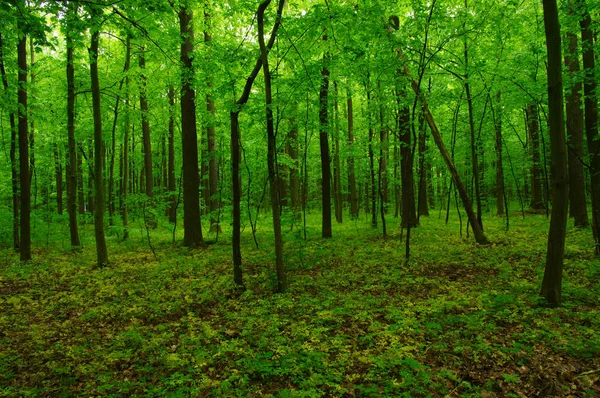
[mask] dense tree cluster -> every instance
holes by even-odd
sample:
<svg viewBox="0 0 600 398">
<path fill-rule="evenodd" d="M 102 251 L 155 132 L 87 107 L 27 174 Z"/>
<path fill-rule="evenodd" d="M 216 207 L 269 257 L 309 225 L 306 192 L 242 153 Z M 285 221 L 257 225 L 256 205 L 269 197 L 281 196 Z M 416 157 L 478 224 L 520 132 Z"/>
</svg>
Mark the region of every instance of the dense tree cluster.
<svg viewBox="0 0 600 398">
<path fill-rule="evenodd" d="M 366 215 L 374 227 L 389 235 L 391 217 L 401 217 L 401 228 L 406 230 L 406 258 L 410 255 L 410 230 L 436 209 L 448 218 L 454 210 L 467 212 L 467 228 L 479 243 L 486 244 L 485 217 L 504 216 L 508 229 L 510 211 L 552 213 L 546 275 L 541 291 L 551 304 L 560 304 L 560 284 L 567 212 L 579 228 L 591 225 L 597 253 L 600 246 L 600 140 L 597 123 L 596 27 L 599 4 L 570 0 L 557 9 L 556 1 L 422 1 L 388 2 L 379 0 L 265 1 L 160 0 L 146 1 L 40 1 L 10 0 L 0 4 L 0 44 L 2 156 L 0 171 L 3 206 L 4 229 L 24 261 L 31 260 L 31 212 L 68 213 L 63 220 L 74 248 L 80 247 L 79 223 L 94 222 L 99 268 L 110 264 L 110 245 L 106 244 L 105 223 L 120 230 L 119 239 L 127 239 L 129 219 L 141 219 L 150 230 L 163 218 L 174 224 L 183 216 L 184 246 L 205 248 L 205 234 L 219 234 L 231 224 L 235 284 L 243 288 L 241 229 L 255 233 L 259 210 L 270 207 L 275 235 L 277 291 L 286 291 L 282 219 L 298 229 L 307 211 L 321 211 L 323 239 L 336 235 L 332 219 L 340 223 Z"/>
</svg>

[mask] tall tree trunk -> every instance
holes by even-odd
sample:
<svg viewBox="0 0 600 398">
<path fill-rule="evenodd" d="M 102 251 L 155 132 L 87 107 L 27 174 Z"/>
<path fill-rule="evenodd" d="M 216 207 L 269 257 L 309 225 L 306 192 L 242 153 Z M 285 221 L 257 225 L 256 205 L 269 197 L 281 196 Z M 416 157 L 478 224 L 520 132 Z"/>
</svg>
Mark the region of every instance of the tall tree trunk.
<svg viewBox="0 0 600 398">
<path fill-rule="evenodd" d="M 25 27 L 19 18 L 18 27 L 18 31 L 22 33 L 22 37 L 19 41 L 17 50 L 19 71 L 18 72 L 18 101 L 19 105 L 18 112 L 19 157 L 20 173 L 19 171 L 21 188 L 20 203 L 21 214 L 20 221 L 20 260 L 25 262 L 31 260 L 31 232 L 30 209 L 30 198 L 31 194 L 29 152 L 28 118 L 27 99 L 28 101 L 27 84 L 27 40 Z M 25 2 L 23 1 L 20 6 L 25 7 Z"/>
<path fill-rule="evenodd" d="M 550 138 L 552 170 L 552 210 L 548 240 L 546 263 L 541 293 L 551 305 L 561 305 L 561 289 L 566 230 L 568 214 L 567 176 L 567 160 L 564 125 L 561 42 L 560 29 L 556 0 L 543 0 L 544 14 L 544 22 L 546 35 L 548 58 L 548 83 Z"/>
<path fill-rule="evenodd" d="M 87 197 L 87 212 L 94 213 L 94 167 L 95 169 L 94 162 L 95 158 L 94 153 L 94 145 L 91 139 L 88 143 L 88 156 L 86 160 L 88 172 Z"/>
<path fill-rule="evenodd" d="M 336 220 L 339 224 L 343 222 L 343 205 L 341 189 L 341 167 L 339 137 L 339 114 L 338 95 L 337 82 L 334 82 L 334 114 L 335 132 L 333 138 L 334 154 L 334 158 L 333 162 L 334 166 L 334 191 L 333 195 L 334 199 L 334 208 Z"/>
<path fill-rule="evenodd" d="M 37 173 L 35 165 L 35 119 L 31 117 L 28 119 L 30 124 L 28 135 L 29 133 L 29 144 L 30 148 L 29 153 L 29 183 L 31 188 L 32 183 L 33 185 L 34 209 L 37 205 Z M 29 43 L 30 65 L 29 64 L 30 84 L 30 99 L 35 97 L 31 93 L 34 87 L 36 77 L 34 72 L 35 58 L 35 54 L 33 42 L 33 38 L 30 36 Z M 31 113 L 31 104 L 30 103 L 28 111 Z"/>
<path fill-rule="evenodd" d="M 370 196 L 371 224 L 371 228 L 377 228 L 377 215 L 376 206 L 377 198 L 376 194 L 375 175 L 374 157 L 373 140 L 374 133 L 371 118 L 371 94 L 369 85 L 366 86 L 367 94 L 367 109 L 368 131 L 368 148 L 370 179 L 369 183 L 370 185 L 370 191 L 366 189 L 366 206 L 369 206 L 369 198 Z"/>
<path fill-rule="evenodd" d="M 78 214 L 82 215 L 85 214 L 85 192 L 84 188 L 83 167 L 83 147 L 81 143 L 76 144 L 76 159 L 77 169 L 75 170 L 77 185 L 76 183 L 77 197 L 77 204 Z"/>
<path fill-rule="evenodd" d="M 210 232 L 217 232 L 221 230 L 216 214 L 219 210 L 218 189 L 219 182 L 218 157 L 216 148 L 215 127 L 215 104 L 212 91 L 213 85 L 211 78 L 207 76 L 207 82 L 206 107 L 208 114 L 208 121 L 206 130 L 207 134 L 207 147 L 208 163 L 209 185 L 209 202 L 208 202 L 210 213 Z M 211 64 L 210 56 L 212 41 L 212 36 L 210 30 L 210 15 L 207 9 L 208 5 L 205 0 L 205 10 L 204 14 L 205 20 L 204 41 L 209 55 L 207 60 L 207 64 Z"/>
<path fill-rule="evenodd" d="M 145 181 L 145 193 L 148 198 L 153 198 L 154 185 L 153 176 L 152 151 L 151 147 L 150 130 L 147 98 L 146 91 L 145 61 L 145 50 L 142 46 L 139 56 L 140 78 L 140 105 L 142 125 L 143 146 Z"/>
<path fill-rule="evenodd" d="M 565 65 L 569 73 L 569 77 L 575 81 L 567 92 L 566 97 L 566 122 L 568 145 L 569 198 L 570 208 L 570 214 L 574 219 L 574 223 L 576 227 L 587 227 L 589 223 L 587 210 L 585 186 L 585 177 L 583 165 L 580 159 L 584 158 L 583 149 L 583 130 L 584 118 L 581 95 L 582 87 L 582 83 L 580 79 L 580 68 L 577 35 L 567 31 L 566 38 L 567 48 L 565 52 Z M 573 4 L 569 4 L 568 13 L 572 18 L 576 16 Z"/>
<path fill-rule="evenodd" d="M 128 221 L 127 195 L 130 188 L 130 172 L 129 167 L 130 163 L 129 154 L 129 138 L 131 125 L 130 122 L 130 114 L 129 107 L 130 103 L 129 90 L 129 76 L 125 75 L 125 88 L 126 86 L 125 101 L 126 114 L 125 121 L 125 128 L 123 140 L 123 177 L 121 195 L 121 203 L 122 201 L 121 214 L 124 232 L 123 239 L 125 240 L 129 238 Z M 126 41 L 126 51 L 128 55 L 127 58 L 130 62 L 131 44 L 131 39 L 128 34 Z"/>
<path fill-rule="evenodd" d="M 13 248 L 18 251 L 20 243 L 19 232 L 19 207 L 20 203 L 19 194 L 19 173 L 16 156 L 17 140 L 17 127 L 14 112 L 10 112 L 9 117 L 11 133 L 10 153 L 11 171 L 12 200 L 13 220 Z M 2 34 L 0 32 L 0 72 L 5 92 L 9 92 L 9 84 L 4 63 L 3 42 Z"/>
<path fill-rule="evenodd" d="M 169 203 L 169 222 L 174 223 L 176 222 L 177 199 L 175 175 L 175 150 L 174 146 L 175 120 L 175 91 L 173 87 L 170 87 L 168 93 L 170 111 L 169 120 L 168 155 L 168 173 L 167 171 L 168 179 Z"/>
<path fill-rule="evenodd" d="M 98 61 L 99 31 L 96 30 L 92 32 L 90 50 L 90 68 L 93 110 L 94 128 L 94 176 L 95 198 L 94 224 L 97 254 L 97 267 L 103 267 L 108 265 L 108 256 L 105 238 L 104 229 L 105 194 L 104 179 L 103 174 L 104 168 L 103 164 L 105 147 L 102 138 L 102 120 L 100 98 L 100 88 L 98 74 Z"/>
<path fill-rule="evenodd" d="M 273 222 L 276 258 L 277 292 L 284 293 L 287 288 L 287 284 L 283 261 L 283 243 L 281 231 L 279 195 L 279 183 L 276 168 L 276 156 L 277 146 L 273 119 L 271 77 L 268 59 L 269 53 L 265 44 L 264 35 L 264 12 L 272 0 L 264 0 L 258 8 L 257 18 L 258 24 L 258 35 L 261 52 L 265 89 L 265 99 L 268 145 L 268 165 L 270 192 Z"/>
<path fill-rule="evenodd" d="M 400 157 L 400 150 L 398 146 L 398 139 L 396 136 L 394 144 L 394 186 L 395 206 L 394 217 L 397 218 L 401 215 L 402 202 L 401 200 L 402 196 L 399 182 L 401 178 L 399 171 Z M 396 122 L 397 131 L 399 131 L 399 122 Z"/>
<path fill-rule="evenodd" d="M 321 72 L 322 77 L 321 81 L 319 99 L 320 144 L 321 166 L 322 188 L 322 237 L 327 238 L 332 237 L 331 208 L 331 170 L 328 135 L 328 101 L 329 79 L 330 72 L 327 67 L 328 61 L 327 52 L 323 57 L 323 64 Z M 327 41 L 327 35 L 324 35 L 322 40 Z"/>
<path fill-rule="evenodd" d="M 399 89 L 397 95 L 398 111 L 400 148 L 401 164 L 402 203 L 402 228 L 412 228 L 417 227 L 418 223 L 415 205 L 414 180 L 413 164 L 414 164 L 411 141 L 410 112 L 407 104 L 406 93 Z"/>
<path fill-rule="evenodd" d="M 533 209 L 545 209 L 543 198 L 542 183 L 542 174 L 539 144 L 539 120 L 537 104 L 531 103 L 526 106 L 526 113 L 528 130 L 530 141 L 531 171 L 531 196 L 530 207 Z"/>
<path fill-rule="evenodd" d="M 411 79 L 411 87 L 423 105 L 424 114 L 435 142 L 453 179 L 462 201 L 473 230 L 476 241 L 481 244 L 485 244 L 489 243 L 477 219 L 472 207 L 472 203 L 469 197 L 465 187 L 456 169 L 449 152 L 444 144 L 439 130 L 432 115 L 425 98 L 420 90 L 419 85 L 411 76 L 402 52 L 399 48 L 396 47 L 397 55 L 404 68 L 403 73 L 405 77 Z M 388 30 L 390 34 L 392 29 L 397 30 L 399 26 L 399 22 L 397 17 L 391 17 L 392 23 Z"/>
<path fill-rule="evenodd" d="M 426 127 L 423 113 L 422 110 L 419 114 L 419 127 L 418 146 L 419 154 L 418 152 L 419 160 L 419 184 L 417 206 L 418 216 L 429 216 L 427 184 L 425 153 L 428 149 L 426 143 Z"/>
<path fill-rule="evenodd" d="M 243 288 L 243 278 L 241 266 L 242 260 L 240 243 L 241 239 L 241 213 L 240 209 L 241 197 L 241 181 L 239 172 L 241 160 L 240 148 L 241 142 L 240 138 L 239 115 L 241 109 L 247 102 L 249 98 L 253 84 L 262 66 L 262 52 L 256 61 L 253 69 L 246 81 L 243 92 L 240 97 L 235 103 L 234 110 L 230 111 L 231 133 L 231 151 L 232 173 L 233 209 L 233 223 L 232 240 L 233 260 L 234 282 L 237 287 Z M 277 14 L 277 18 L 271 32 L 270 38 L 266 47 L 270 51 L 274 44 L 277 31 L 280 25 L 281 16 L 284 4 L 284 0 L 279 0 Z"/>
<path fill-rule="evenodd" d="M 594 33 L 591 26 L 591 19 L 584 0 L 577 0 L 577 4 L 583 12 L 580 22 L 583 52 L 584 84 L 584 94 L 585 126 L 588 148 L 590 171 L 592 202 L 592 226 L 593 234 L 596 244 L 596 254 L 600 254 L 600 137 L 598 134 L 598 106 L 597 85 L 595 71 L 594 38 Z"/>
<path fill-rule="evenodd" d="M 384 116 L 385 112 L 383 95 L 380 81 L 378 81 L 378 92 L 380 132 L 380 165 L 379 165 L 381 172 L 380 180 L 381 190 L 380 195 L 382 200 L 381 207 L 386 210 L 386 206 L 389 201 L 388 188 L 388 176 L 387 172 L 388 154 L 389 141 L 387 128 L 385 124 L 385 120 Z"/>
<path fill-rule="evenodd" d="M 291 164 L 289 176 L 290 186 L 290 191 L 291 207 L 295 215 L 299 215 L 300 207 L 300 187 L 298 153 L 298 125 L 296 120 L 294 117 L 291 121 L 291 127 L 287 137 L 286 151 L 291 159 Z"/>
<path fill-rule="evenodd" d="M 182 5 L 179 12 L 181 45 L 182 83 L 181 95 L 183 174 L 184 227 L 184 245 L 190 247 L 204 247 L 200 217 L 198 161 L 198 151 L 196 121 L 195 92 L 192 84 L 194 75 L 194 69 L 192 64 L 194 35 L 192 23 L 193 19 L 192 11 Z"/>
<path fill-rule="evenodd" d="M 358 218 L 359 214 L 358 198 L 357 193 L 354 158 L 352 152 L 354 145 L 354 128 L 353 105 L 353 100 L 351 90 L 348 88 L 347 95 L 347 111 L 348 133 L 348 147 L 350 153 L 347 160 L 348 166 L 348 185 L 349 191 L 350 213 L 352 218 Z"/>
<path fill-rule="evenodd" d="M 494 118 L 495 140 L 496 164 L 496 213 L 499 217 L 505 215 L 505 205 L 504 201 L 505 193 L 503 168 L 502 123 L 501 95 L 499 90 L 496 95 L 496 101 L 497 105 L 496 112 L 493 112 Z M 494 111 L 494 107 L 492 105 L 492 111 Z"/>
</svg>

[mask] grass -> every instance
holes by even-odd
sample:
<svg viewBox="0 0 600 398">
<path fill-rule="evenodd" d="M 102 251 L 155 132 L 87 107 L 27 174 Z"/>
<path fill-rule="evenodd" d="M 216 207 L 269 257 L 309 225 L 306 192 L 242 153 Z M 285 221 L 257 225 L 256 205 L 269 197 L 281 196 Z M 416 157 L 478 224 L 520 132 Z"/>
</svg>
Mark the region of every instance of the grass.
<svg viewBox="0 0 600 398">
<path fill-rule="evenodd" d="M 290 285 L 288 294 L 272 294 L 275 280 L 270 223 L 263 219 L 256 234 L 260 247 L 255 248 L 248 226 L 243 234 L 245 293 L 233 290 L 229 224 L 217 243 L 202 251 L 191 251 L 171 243 L 170 225 L 162 224 L 150 234 L 159 260 L 150 252 L 143 227 L 133 226 L 129 242 L 118 242 L 118 228 L 110 229 L 108 239 L 111 267 L 93 270 L 95 257 L 91 225 L 83 227 L 84 250 L 71 253 L 64 224 L 39 222 L 35 237 L 34 263 L 23 265 L 9 248 L 0 251 L 0 396 L 201 396 L 232 397 L 263 396 L 292 397 L 351 396 L 372 397 L 470 396 L 477 397 L 591 396 L 600 394 L 600 260 L 594 257 L 590 230 L 568 230 L 563 288 L 564 306 L 555 309 L 545 307 L 538 294 L 544 265 L 548 221 L 544 215 L 512 216 L 510 230 L 506 233 L 502 219 L 488 216 L 483 220 L 492 245 L 480 246 L 458 233 L 458 222 L 446 224 L 436 216 L 421 219 L 421 227 L 412 230 L 412 260 L 405 265 L 397 220 L 388 217 L 389 237 L 384 238 L 363 219 L 334 226 L 334 239 L 321 240 L 318 213 L 309 216 L 306 241 L 298 228 L 290 230 L 291 219 L 284 218 L 286 267 Z"/>
</svg>

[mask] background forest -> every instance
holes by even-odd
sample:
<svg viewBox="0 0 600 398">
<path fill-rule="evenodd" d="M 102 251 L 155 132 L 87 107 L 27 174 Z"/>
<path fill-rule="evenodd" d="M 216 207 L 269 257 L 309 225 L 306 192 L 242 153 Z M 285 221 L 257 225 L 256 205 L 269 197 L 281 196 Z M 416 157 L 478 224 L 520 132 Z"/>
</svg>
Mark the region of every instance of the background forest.
<svg viewBox="0 0 600 398">
<path fill-rule="evenodd" d="M 448 0 L 379 1 L 121 0 L 8 1 L 0 3 L 0 199 L 0 395 L 339 396 L 585 396 L 599 393 L 599 313 L 600 137 L 597 124 L 597 33 L 600 9 L 598 1 Z"/>
</svg>

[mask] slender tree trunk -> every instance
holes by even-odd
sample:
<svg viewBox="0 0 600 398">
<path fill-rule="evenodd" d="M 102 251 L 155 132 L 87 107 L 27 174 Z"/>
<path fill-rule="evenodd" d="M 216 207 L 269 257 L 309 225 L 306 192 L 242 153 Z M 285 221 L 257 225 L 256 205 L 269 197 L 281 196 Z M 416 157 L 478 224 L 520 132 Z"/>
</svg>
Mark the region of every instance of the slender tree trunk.
<svg viewBox="0 0 600 398">
<path fill-rule="evenodd" d="M 387 128 L 385 124 L 385 120 L 384 113 L 385 115 L 384 102 L 380 81 L 378 81 L 378 89 L 379 111 L 380 133 L 380 167 L 381 173 L 380 180 L 381 190 L 380 195 L 382 199 L 381 207 L 386 210 L 386 206 L 389 201 L 388 186 L 388 175 L 387 170 L 389 141 Z"/>
<path fill-rule="evenodd" d="M 57 206 L 57 211 L 58 215 L 63 215 L 63 188 L 62 190 L 63 182 L 63 175 L 62 158 L 59 149 L 58 144 L 54 144 L 54 148 L 55 172 L 56 194 Z"/>
<path fill-rule="evenodd" d="M 402 195 L 399 181 L 401 179 L 399 171 L 400 157 L 400 151 L 398 147 L 398 140 L 396 137 L 394 144 L 394 186 L 395 206 L 394 217 L 397 218 L 401 215 L 402 201 L 401 202 Z M 397 121 L 396 126 L 399 132 L 399 124 Z"/>
<path fill-rule="evenodd" d="M 34 209 L 37 205 L 37 176 L 35 158 L 35 120 L 32 116 L 28 118 L 30 124 L 29 131 L 29 144 L 30 148 L 29 153 L 29 178 L 30 190 L 33 183 Z M 29 43 L 30 65 L 29 64 L 30 86 L 29 90 L 30 98 L 34 98 L 31 92 L 35 85 L 35 79 L 36 77 L 34 72 L 35 58 L 35 54 L 33 42 L 33 38 L 30 36 Z M 29 104 L 29 116 L 31 116 L 31 102 Z"/>
<path fill-rule="evenodd" d="M 86 160 L 88 172 L 87 197 L 87 212 L 94 213 L 94 166 L 94 162 L 95 158 L 94 153 L 94 146 L 91 140 L 88 143 L 88 157 Z"/>
<path fill-rule="evenodd" d="M 576 80 L 567 91 L 566 98 L 566 123 L 568 143 L 569 200 L 570 206 L 570 214 L 574 219 L 574 223 L 576 227 L 587 227 L 589 223 L 587 210 L 585 186 L 585 175 L 583 165 L 580 159 L 584 158 L 583 149 L 583 132 L 584 118 L 581 93 L 582 89 L 582 83 L 580 79 L 580 68 L 577 36 L 569 31 L 566 35 L 567 48 L 565 52 L 565 65 L 568 70 L 570 79 Z M 568 12 L 571 17 L 575 17 L 576 15 L 572 4 L 569 4 Z"/>
<path fill-rule="evenodd" d="M 539 129 L 537 104 L 531 103 L 526 106 L 526 111 L 528 130 L 530 141 L 531 167 L 531 196 L 530 207 L 533 209 L 545 209 L 543 198 L 542 183 L 542 175 L 540 155 L 539 144 Z"/>
<path fill-rule="evenodd" d="M 415 205 L 414 180 L 413 164 L 414 164 L 411 141 L 410 112 L 407 104 L 406 93 L 398 89 L 397 97 L 398 107 L 399 133 L 400 143 L 402 194 L 402 228 L 412 228 L 417 227 L 418 223 Z"/>
<path fill-rule="evenodd" d="M 327 238 L 332 237 L 331 208 L 331 170 L 328 135 L 328 101 L 329 79 L 330 72 L 327 67 L 328 61 L 328 54 L 323 55 L 323 66 L 321 72 L 322 77 L 320 89 L 319 102 L 320 144 L 321 166 L 322 188 L 322 237 Z M 327 35 L 324 35 L 322 40 L 327 41 Z"/>
<path fill-rule="evenodd" d="M 541 292 L 550 305 L 561 305 L 561 289 L 566 230 L 568 214 L 567 176 L 567 158 L 564 127 L 561 43 L 560 28 L 556 0 L 543 0 L 544 18 L 548 56 L 548 85 L 550 138 L 552 169 L 552 210 L 548 240 L 546 263 Z"/>
<path fill-rule="evenodd" d="M 348 133 L 348 146 L 350 154 L 347 161 L 348 165 L 348 183 L 349 191 L 350 213 L 352 218 L 358 218 L 359 214 L 358 198 L 357 193 L 355 170 L 355 161 L 352 152 L 354 145 L 354 128 L 353 105 L 353 100 L 351 91 L 348 88 L 347 97 L 347 111 Z"/>
<path fill-rule="evenodd" d="M 504 198 L 506 194 L 504 187 L 503 159 L 502 132 L 502 119 L 501 96 L 499 90 L 496 95 L 496 101 L 497 105 L 496 112 L 493 112 L 494 116 L 495 140 L 496 164 L 496 213 L 499 217 L 505 215 L 505 207 Z M 491 110 L 494 110 L 493 105 Z"/>
<path fill-rule="evenodd" d="M 418 217 L 423 216 L 429 216 L 427 184 L 425 153 L 428 149 L 426 145 L 426 127 L 423 114 L 420 111 L 419 118 L 419 134 L 418 139 L 419 161 L 419 176 L 418 203 L 417 207 L 418 209 Z"/>
<path fill-rule="evenodd" d="M 13 220 L 13 247 L 15 250 L 19 250 L 20 241 L 19 234 L 19 207 L 20 203 L 19 192 L 19 166 L 16 159 L 17 127 L 14 112 L 10 112 L 9 117 L 11 133 L 10 153 L 11 171 L 12 200 Z M 4 63 L 3 42 L 2 34 L 0 32 L 0 72 L 5 92 L 9 92 L 9 84 Z"/>
<path fill-rule="evenodd" d="M 129 78 L 126 74 L 125 81 L 126 92 L 125 95 L 125 103 L 126 113 L 125 128 L 123 142 L 123 177 L 121 195 L 121 201 L 122 203 L 121 212 L 124 234 L 123 239 L 125 240 L 129 238 L 128 221 L 128 215 L 127 200 L 128 192 L 130 189 L 130 172 L 129 167 L 130 163 L 129 154 L 130 117 L 129 104 L 130 106 L 129 87 Z M 126 47 L 129 61 L 130 60 L 131 46 L 131 40 L 128 34 L 126 41 Z"/>
<path fill-rule="evenodd" d="M 182 79 L 181 100 L 182 124 L 183 183 L 184 213 L 184 245 L 190 247 L 204 247 L 200 217 L 198 161 L 198 151 L 196 121 L 195 92 L 192 84 L 194 73 L 192 62 L 194 33 L 192 24 L 193 20 L 193 15 L 191 10 L 182 6 L 179 11 L 180 31 L 182 41 L 181 46 Z"/>
<path fill-rule="evenodd" d="M 240 97 L 235 103 L 235 108 L 230 112 L 231 132 L 231 152 L 232 174 L 233 208 L 233 223 L 232 240 L 233 260 L 234 282 L 237 287 L 243 288 L 243 278 L 241 266 L 242 260 L 240 243 L 241 239 L 241 213 L 240 209 L 241 197 L 241 182 L 239 170 L 240 170 L 241 157 L 240 150 L 241 144 L 239 122 L 239 114 L 242 108 L 247 102 L 249 98 L 253 84 L 262 66 L 262 50 L 259 56 L 252 71 L 246 81 L 243 92 Z M 284 4 L 284 0 L 279 0 L 276 21 L 272 29 L 269 41 L 266 47 L 270 51 L 274 44 L 277 31 L 280 25 L 281 16 Z M 262 2 L 259 7 L 263 7 Z"/>
<path fill-rule="evenodd" d="M 299 214 L 300 208 L 300 186 L 298 156 L 298 126 L 295 118 L 291 120 L 291 128 L 288 134 L 286 150 L 291 159 L 292 164 L 290 168 L 289 178 L 290 182 L 290 189 L 291 207 L 295 215 Z"/>
<path fill-rule="evenodd" d="M 343 205 L 341 187 L 341 162 L 340 155 L 339 132 L 339 116 L 338 93 L 337 82 L 334 82 L 334 114 L 335 132 L 333 137 L 334 157 L 333 161 L 334 169 L 334 184 L 333 182 L 334 190 L 333 194 L 334 200 L 334 208 L 336 221 L 339 223 L 343 223 Z"/>
<path fill-rule="evenodd" d="M 277 292 L 284 293 L 287 288 L 287 284 L 283 261 L 283 243 L 281 231 L 279 195 L 279 183 L 276 168 L 276 156 L 277 146 L 273 119 L 271 77 L 268 59 L 269 53 L 265 44 L 264 35 L 264 11 L 272 0 L 264 0 L 258 8 L 257 18 L 258 22 L 258 35 L 261 52 L 265 89 L 265 98 L 268 145 L 268 165 L 270 192 L 274 232 L 276 258 Z"/>
<path fill-rule="evenodd" d="M 176 222 L 177 199 L 175 175 L 175 150 L 174 146 L 175 124 L 175 91 L 173 87 L 170 86 L 168 94 L 170 110 L 169 121 L 168 153 L 168 173 L 167 171 L 168 179 L 169 203 L 169 222 L 174 223 Z"/>
<path fill-rule="evenodd" d="M 145 59 L 145 50 L 142 46 L 139 56 L 140 80 L 140 97 L 139 95 L 142 124 L 143 148 L 145 179 L 145 193 L 148 198 L 153 198 L 154 185 L 153 176 L 152 151 L 151 147 L 150 130 L 148 111 L 148 105 L 146 93 Z"/>
<path fill-rule="evenodd" d="M 595 72 L 594 37 L 594 33 L 591 26 L 591 19 L 584 0 L 577 0 L 577 4 L 583 13 L 580 23 L 583 52 L 584 86 L 584 95 L 585 125 L 589 158 L 592 201 L 592 226 L 593 234 L 596 244 L 596 254 L 600 254 L 600 137 L 598 134 L 598 107 L 597 84 Z"/>
<path fill-rule="evenodd" d="M 369 207 L 369 195 L 371 204 L 370 208 L 371 212 L 371 224 L 372 228 L 377 228 L 377 216 L 376 205 L 377 199 L 376 195 L 375 174 L 374 158 L 373 139 L 374 133 L 372 125 L 370 113 L 371 107 L 371 100 L 370 87 L 367 85 L 367 109 L 368 131 L 368 148 L 370 180 L 368 184 L 370 184 L 370 191 L 366 189 L 367 197 L 366 206 Z"/>
<path fill-rule="evenodd" d="M 27 88 L 27 38 L 25 35 L 25 28 L 19 19 L 18 26 L 18 31 L 22 32 L 22 36 L 18 43 L 17 53 L 18 55 L 18 65 L 19 69 L 18 74 L 18 101 L 19 105 L 18 112 L 19 157 L 20 173 L 19 171 L 21 188 L 20 203 L 21 214 L 20 221 L 20 260 L 24 262 L 31 260 L 31 233 L 30 210 L 30 201 L 31 191 L 29 163 L 28 111 L 27 104 L 28 97 Z M 25 7 L 24 1 L 20 4 Z"/>
<path fill-rule="evenodd" d="M 105 147 L 102 138 L 102 120 L 100 98 L 100 88 L 98 74 L 98 61 L 99 31 L 92 31 L 90 50 L 90 69 L 93 107 L 94 131 L 94 176 L 95 198 L 94 224 L 97 254 L 97 267 L 103 267 L 108 265 L 108 256 L 104 232 L 105 191 L 103 173 L 104 168 L 103 164 Z"/>
<path fill-rule="evenodd" d="M 75 144 L 76 146 L 75 152 L 76 154 L 76 161 L 77 167 L 74 172 L 76 175 L 77 204 L 78 214 L 82 215 L 85 214 L 85 199 L 83 171 L 83 148 L 80 142 L 79 144 Z M 74 138 L 74 131 L 73 133 L 73 140 Z"/>
</svg>

